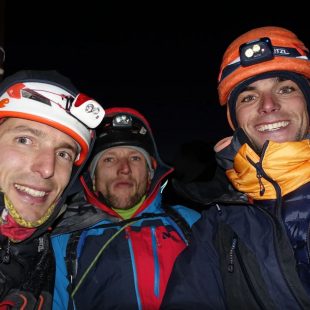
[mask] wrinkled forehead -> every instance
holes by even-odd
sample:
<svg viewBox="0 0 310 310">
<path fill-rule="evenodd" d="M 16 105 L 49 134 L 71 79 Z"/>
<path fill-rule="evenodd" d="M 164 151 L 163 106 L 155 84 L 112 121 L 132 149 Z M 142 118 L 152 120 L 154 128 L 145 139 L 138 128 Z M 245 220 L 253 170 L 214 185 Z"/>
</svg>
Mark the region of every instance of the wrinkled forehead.
<svg viewBox="0 0 310 310">
<path fill-rule="evenodd" d="M 10 132 L 22 135 L 34 135 L 34 136 L 45 140 L 56 141 L 61 145 L 69 147 L 76 151 L 78 154 L 79 150 L 79 146 L 77 142 L 69 135 L 56 128 L 43 123 L 38 122 L 20 118 L 9 117 L 0 119 L 0 133 L 2 132 L 10 131 Z"/>
<path fill-rule="evenodd" d="M 298 84 L 293 80 L 288 78 L 276 77 L 270 77 L 272 78 L 267 78 L 256 80 L 251 83 L 247 84 L 245 84 L 243 89 L 240 90 L 240 92 L 250 90 L 271 89 L 280 85 L 281 86 L 292 86 L 296 88 L 297 90 L 301 90 Z"/>
<path fill-rule="evenodd" d="M 138 154 L 144 157 L 145 156 L 144 153 L 146 152 L 141 149 L 141 150 L 136 147 L 132 146 L 117 146 L 106 149 L 104 152 L 103 150 L 101 155 L 106 154 L 126 154 L 130 155 L 134 154 Z"/>
</svg>

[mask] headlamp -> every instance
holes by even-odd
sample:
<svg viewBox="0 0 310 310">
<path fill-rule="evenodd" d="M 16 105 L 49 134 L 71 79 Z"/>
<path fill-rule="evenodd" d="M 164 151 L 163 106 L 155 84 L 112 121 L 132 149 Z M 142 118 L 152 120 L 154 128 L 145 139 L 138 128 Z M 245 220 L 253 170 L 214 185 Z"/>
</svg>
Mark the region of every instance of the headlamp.
<svg viewBox="0 0 310 310">
<path fill-rule="evenodd" d="M 273 47 L 269 38 L 265 37 L 263 38 L 262 38 L 245 43 L 240 46 L 239 49 L 240 60 L 241 66 L 249 66 L 258 63 L 273 59 L 274 58 L 274 54 Z"/>
<path fill-rule="evenodd" d="M 105 118 L 102 124 L 102 129 L 97 131 L 97 137 L 100 138 L 105 137 L 112 134 L 112 132 L 116 134 L 117 133 L 124 137 L 126 136 L 126 140 L 130 141 L 132 140 L 141 139 L 138 137 L 148 136 L 148 130 L 141 120 L 137 118 L 133 117 L 127 113 L 119 113 L 110 117 L 105 117 Z M 122 139 L 119 135 L 119 137 L 114 139 L 120 140 L 119 143 Z"/>
<path fill-rule="evenodd" d="M 68 109 L 70 114 L 72 115 L 89 128 L 95 128 L 99 125 L 102 120 L 104 116 L 104 110 L 100 104 L 86 95 L 81 93 L 79 93 L 74 100 Z"/>
<path fill-rule="evenodd" d="M 22 97 L 40 102 L 50 106 L 52 106 L 52 103 L 56 104 L 74 117 L 89 128 L 93 128 L 97 127 L 102 120 L 104 116 L 104 111 L 100 104 L 86 95 L 81 93 L 78 94 L 75 98 L 67 96 L 49 93 L 49 96 L 52 96 L 54 98 L 48 98 L 40 93 L 40 90 L 31 89 L 27 88 L 22 88 L 21 93 Z"/>
<path fill-rule="evenodd" d="M 132 127 L 132 117 L 130 115 L 124 114 L 118 114 L 113 118 L 112 125 L 114 127 L 124 127 L 124 128 L 128 127 L 128 128 Z"/>
</svg>

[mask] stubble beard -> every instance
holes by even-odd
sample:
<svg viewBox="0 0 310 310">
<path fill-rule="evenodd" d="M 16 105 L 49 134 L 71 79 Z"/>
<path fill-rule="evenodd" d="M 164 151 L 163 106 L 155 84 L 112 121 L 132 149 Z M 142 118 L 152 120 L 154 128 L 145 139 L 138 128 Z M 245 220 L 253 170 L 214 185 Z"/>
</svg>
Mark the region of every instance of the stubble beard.
<svg viewBox="0 0 310 310">
<path fill-rule="evenodd" d="M 104 195 L 108 206 L 117 209 L 123 209 L 123 210 L 132 208 L 133 207 L 138 203 L 139 203 L 141 199 L 145 194 L 146 190 L 146 186 L 145 185 L 142 189 L 138 189 L 134 194 L 124 198 L 117 195 L 111 193 L 108 188 L 106 196 Z"/>
<path fill-rule="evenodd" d="M 256 141 L 252 139 L 248 136 L 248 137 L 251 142 L 252 147 L 255 152 L 259 155 L 261 154 L 263 147 L 266 141 L 262 144 L 257 143 Z M 299 129 L 296 134 L 294 139 L 293 142 L 301 141 L 305 139 L 307 139 L 308 132 L 304 132 L 300 129 Z M 287 142 L 289 141 L 284 141 Z"/>
</svg>

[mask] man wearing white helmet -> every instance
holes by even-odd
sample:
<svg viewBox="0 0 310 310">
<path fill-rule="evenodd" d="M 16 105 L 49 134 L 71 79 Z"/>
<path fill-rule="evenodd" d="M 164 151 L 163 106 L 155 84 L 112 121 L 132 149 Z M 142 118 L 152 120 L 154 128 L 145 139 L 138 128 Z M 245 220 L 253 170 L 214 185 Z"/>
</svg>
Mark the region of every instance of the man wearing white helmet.
<svg viewBox="0 0 310 310">
<path fill-rule="evenodd" d="M 69 79 L 55 71 L 20 71 L 4 79 L 0 85 L 0 192 L 0 309 L 50 309 L 54 278 L 54 269 L 53 256 L 49 241 L 49 232 L 54 221 L 59 215 L 67 195 L 87 157 L 95 136 L 94 128 L 99 125 L 104 115 L 104 110 L 97 102 L 83 94 L 79 93 Z"/>
<path fill-rule="evenodd" d="M 224 54 L 218 82 L 219 97 L 221 105 L 227 105 L 227 114 L 229 123 L 234 132 L 233 136 L 223 140 L 215 146 L 218 165 L 226 174 L 227 182 L 231 187 L 231 192 L 215 201 L 193 228 L 193 242 L 181 255 L 168 285 L 164 309 L 186 309 L 190 304 L 198 309 L 310 309 L 310 248 L 309 244 L 310 220 L 310 157 L 309 128 L 310 94 L 310 64 L 309 51 L 294 33 L 284 28 L 269 26 L 253 29 L 245 33 L 232 42 Z"/>
</svg>

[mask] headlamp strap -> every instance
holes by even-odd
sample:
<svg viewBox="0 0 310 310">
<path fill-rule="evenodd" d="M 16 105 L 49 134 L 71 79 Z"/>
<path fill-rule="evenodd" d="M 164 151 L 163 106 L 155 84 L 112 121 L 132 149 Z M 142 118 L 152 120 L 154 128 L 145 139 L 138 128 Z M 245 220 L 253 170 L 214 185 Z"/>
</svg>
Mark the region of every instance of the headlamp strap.
<svg viewBox="0 0 310 310">
<path fill-rule="evenodd" d="M 256 64 L 260 62 L 268 61 L 274 57 L 287 57 L 292 58 L 309 60 L 310 59 L 310 55 L 308 52 L 304 51 L 306 55 L 302 55 L 296 48 L 282 47 L 278 46 L 274 46 L 272 47 L 273 51 L 272 53 L 273 57 L 271 58 L 265 59 L 264 57 L 256 58 L 253 61 L 246 65 L 243 63 L 240 57 L 237 58 L 229 64 L 223 69 L 219 83 L 225 78 L 232 73 L 238 68 L 242 66 L 248 66 Z"/>
</svg>

